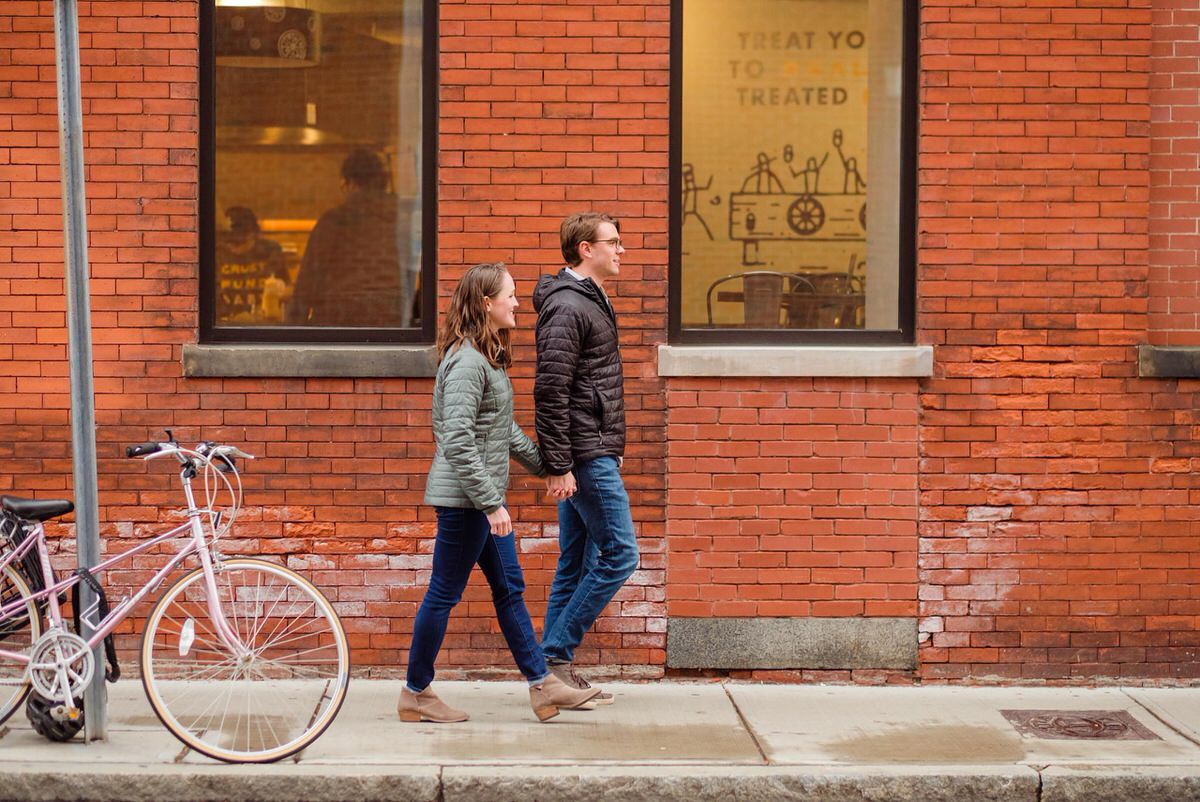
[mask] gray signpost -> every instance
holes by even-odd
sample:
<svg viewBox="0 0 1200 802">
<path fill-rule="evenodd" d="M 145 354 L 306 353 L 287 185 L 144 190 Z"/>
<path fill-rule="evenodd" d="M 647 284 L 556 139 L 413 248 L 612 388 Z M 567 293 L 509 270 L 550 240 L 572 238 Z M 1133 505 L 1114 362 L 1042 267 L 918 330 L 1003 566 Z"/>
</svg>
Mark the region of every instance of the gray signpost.
<svg viewBox="0 0 1200 802">
<path fill-rule="evenodd" d="M 71 416 L 75 510 L 79 566 L 89 568 L 96 565 L 100 556 L 90 302 L 89 297 L 87 245 L 77 3 L 73 0 L 54 0 L 59 129 L 71 398 Z M 96 667 L 91 684 L 84 694 L 85 736 L 86 741 L 105 739 L 106 735 L 106 702 L 105 675 L 102 647 L 93 652 Z M 93 593 L 86 583 L 80 583 L 81 607 L 86 610 L 95 601 Z M 93 634 L 84 618 L 80 635 L 86 638 Z"/>
</svg>

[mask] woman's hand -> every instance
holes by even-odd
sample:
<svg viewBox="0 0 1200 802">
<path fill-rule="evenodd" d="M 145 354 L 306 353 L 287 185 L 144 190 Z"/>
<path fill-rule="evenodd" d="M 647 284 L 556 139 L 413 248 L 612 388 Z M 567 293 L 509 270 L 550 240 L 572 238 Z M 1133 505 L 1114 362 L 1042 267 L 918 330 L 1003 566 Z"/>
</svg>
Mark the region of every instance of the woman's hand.
<svg viewBox="0 0 1200 802">
<path fill-rule="evenodd" d="M 489 523 L 493 536 L 499 537 L 509 535 L 513 530 L 512 521 L 508 511 L 503 505 L 487 515 L 487 519 Z"/>
</svg>

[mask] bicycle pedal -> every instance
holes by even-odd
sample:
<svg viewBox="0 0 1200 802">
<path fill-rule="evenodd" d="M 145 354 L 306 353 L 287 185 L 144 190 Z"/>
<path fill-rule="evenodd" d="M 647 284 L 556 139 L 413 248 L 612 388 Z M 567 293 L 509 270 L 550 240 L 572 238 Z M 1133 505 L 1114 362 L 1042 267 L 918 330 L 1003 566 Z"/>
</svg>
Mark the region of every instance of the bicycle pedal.
<svg viewBox="0 0 1200 802">
<path fill-rule="evenodd" d="M 80 720 L 83 714 L 82 709 L 74 706 L 69 706 L 60 704 L 52 707 L 50 711 L 51 717 L 57 721 L 68 721 L 75 722 Z"/>
</svg>

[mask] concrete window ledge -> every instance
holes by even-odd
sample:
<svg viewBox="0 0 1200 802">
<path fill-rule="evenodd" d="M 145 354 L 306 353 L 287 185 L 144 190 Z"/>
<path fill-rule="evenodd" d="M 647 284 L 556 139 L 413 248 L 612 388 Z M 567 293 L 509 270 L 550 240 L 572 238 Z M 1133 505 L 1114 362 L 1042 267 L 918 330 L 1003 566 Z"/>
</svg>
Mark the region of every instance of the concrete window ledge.
<svg viewBox="0 0 1200 802">
<path fill-rule="evenodd" d="M 668 620 L 666 665 L 672 668 L 729 669 L 821 669 L 840 670 L 861 668 L 913 670 L 917 667 L 918 647 L 918 623 L 916 618 L 900 617 L 856 618 L 672 618 Z"/>
<path fill-rule="evenodd" d="M 684 346 L 662 345 L 658 349 L 659 376 L 748 377 L 929 377 L 933 371 L 933 348 L 929 346 L 725 346 L 700 345 Z"/>
<path fill-rule="evenodd" d="M 1138 358 L 1139 378 L 1200 378 L 1200 346 L 1176 346 L 1172 347 L 1145 345 L 1140 345 L 1138 349 Z"/>
<path fill-rule="evenodd" d="M 183 370 L 186 377 L 271 377 L 336 378 L 435 377 L 437 367 L 436 348 L 431 345 L 333 345 L 255 344 L 251 345 L 185 344 L 183 348 Z"/>
</svg>

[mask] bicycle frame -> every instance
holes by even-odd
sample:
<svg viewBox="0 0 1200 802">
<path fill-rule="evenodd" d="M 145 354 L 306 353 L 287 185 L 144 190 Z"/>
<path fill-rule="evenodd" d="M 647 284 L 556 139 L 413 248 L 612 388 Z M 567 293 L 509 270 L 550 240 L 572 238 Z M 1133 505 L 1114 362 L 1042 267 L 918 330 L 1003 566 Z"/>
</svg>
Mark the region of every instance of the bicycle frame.
<svg viewBox="0 0 1200 802">
<path fill-rule="evenodd" d="M 89 571 L 94 574 L 100 574 L 132 557 L 147 551 L 157 545 L 178 537 L 187 530 L 191 529 L 191 537 L 155 576 L 133 595 L 116 604 L 102 621 L 94 623 L 81 611 L 80 620 L 86 621 L 93 634 L 85 641 L 94 650 L 127 616 L 134 606 L 160 585 L 189 556 L 197 554 L 204 573 L 208 596 L 208 613 L 217 635 L 229 649 L 240 656 L 250 652 L 229 624 L 219 600 L 211 553 L 206 543 L 200 517 L 209 510 L 196 507 L 190 478 L 182 472 L 180 476 L 188 506 L 187 521 L 128 550 L 103 561 Z M 47 603 L 46 618 L 54 629 L 62 629 L 63 623 L 59 594 L 84 580 L 78 574 L 56 582 L 46 543 L 43 523 L 36 522 L 32 531 L 21 544 L 0 560 L 0 569 L 23 557 L 36 547 L 43 573 L 49 584 L 45 589 L 0 606 L 0 621 L 17 612 L 30 600 Z M 26 664 L 32 662 L 29 655 L 0 648 L 0 658 Z"/>
</svg>

